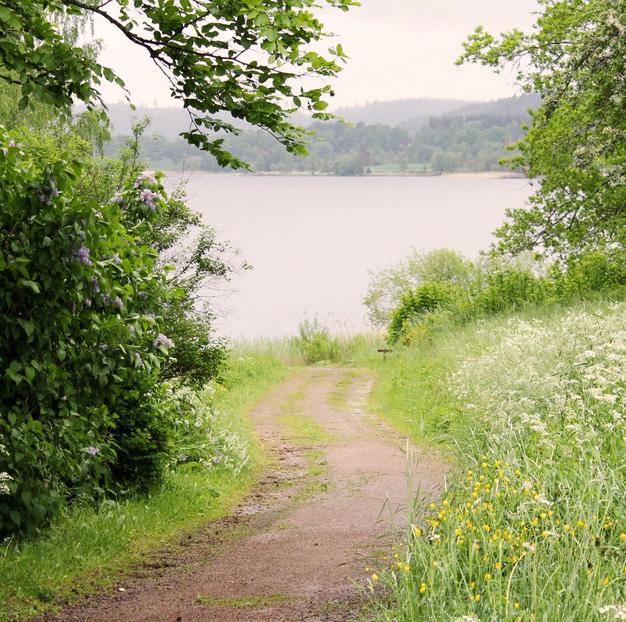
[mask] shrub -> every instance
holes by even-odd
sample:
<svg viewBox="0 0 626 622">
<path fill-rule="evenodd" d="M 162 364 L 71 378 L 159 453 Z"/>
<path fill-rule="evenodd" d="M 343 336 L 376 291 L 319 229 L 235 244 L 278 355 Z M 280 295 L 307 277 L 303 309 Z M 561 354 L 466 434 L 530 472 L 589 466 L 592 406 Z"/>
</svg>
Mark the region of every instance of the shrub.
<svg viewBox="0 0 626 622">
<path fill-rule="evenodd" d="M 157 404 L 158 369 L 171 342 L 159 332 L 157 318 L 150 312 L 163 304 L 165 276 L 156 266 L 156 253 L 141 241 L 166 198 L 157 179 L 144 175 L 127 183 L 111 201 L 99 202 L 80 192 L 81 163 L 44 141 L 23 147 L 5 133 L 0 133 L 0 386 L 0 536 L 35 528 L 49 519 L 66 499 L 82 496 L 90 499 L 103 494 L 116 478 L 141 486 L 157 478 L 168 448 Z"/>
<path fill-rule="evenodd" d="M 455 293 L 455 288 L 448 284 L 440 283 L 425 283 L 414 290 L 405 293 L 402 298 L 400 304 L 393 313 L 389 327 L 389 341 L 394 344 L 401 339 L 411 324 L 415 324 L 427 314 L 449 305 L 453 300 Z"/>
<path fill-rule="evenodd" d="M 221 414 L 215 407 L 216 396 L 220 393 L 219 387 L 207 385 L 201 393 L 188 386 L 177 383 L 168 383 L 165 388 L 166 395 L 164 405 L 172 419 L 172 429 L 171 434 L 173 449 L 171 460 L 171 465 L 194 464 L 207 468 L 223 468 L 238 473 L 250 462 L 247 444 L 227 428 Z"/>
<path fill-rule="evenodd" d="M 557 268 L 553 269 L 553 275 L 560 298 L 583 298 L 591 292 L 602 292 L 618 290 L 626 285 L 626 255 L 623 250 L 610 251 L 591 251 L 571 260 L 565 269 Z"/>
<path fill-rule="evenodd" d="M 399 306 L 402 296 L 407 292 L 424 283 L 448 283 L 452 285 L 460 285 L 467 284 L 471 279 L 475 270 L 474 264 L 455 251 L 447 249 L 439 249 L 428 253 L 414 252 L 405 260 L 393 266 L 371 275 L 367 293 L 363 301 L 367 309 L 370 321 L 377 326 L 384 326 L 388 324 L 395 309 Z"/>
<path fill-rule="evenodd" d="M 299 336 L 294 339 L 296 348 L 303 358 L 306 364 L 313 364 L 325 361 L 328 362 L 337 362 L 340 357 L 340 347 L 339 340 L 331 335 L 327 328 L 321 325 L 317 319 L 302 321 L 299 326 Z"/>
<path fill-rule="evenodd" d="M 547 300 L 553 292 L 553 285 L 547 278 L 537 277 L 528 271 L 513 269 L 502 269 L 487 275 L 486 283 L 470 294 L 464 311 L 470 316 L 483 315 L 492 315 L 506 311 L 520 309 L 530 304 L 538 304 Z"/>
</svg>

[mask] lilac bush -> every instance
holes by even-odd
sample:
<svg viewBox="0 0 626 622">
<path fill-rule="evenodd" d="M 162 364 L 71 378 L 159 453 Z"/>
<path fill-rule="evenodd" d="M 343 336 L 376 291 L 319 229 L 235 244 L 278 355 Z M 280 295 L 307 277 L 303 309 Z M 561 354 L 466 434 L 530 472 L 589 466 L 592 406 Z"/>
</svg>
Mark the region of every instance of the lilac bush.
<svg viewBox="0 0 626 622">
<path fill-rule="evenodd" d="M 78 163 L 75 153 L 59 153 L 56 145 L 37 139 L 22 145 L 0 129 L 0 441 L 0 537 L 33 529 L 47 521 L 67 500 L 77 496 L 93 499 L 120 483 L 124 488 L 145 486 L 157 480 L 168 460 L 168 431 L 161 401 L 159 370 L 173 344 L 159 329 L 159 312 L 167 299 L 166 279 L 155 250 L 145 241 L 167 198 L 158 180 L 150 174 L 132 178 L 104 201 L 86 192 L 80 182 L 85 164 Z"/>
</svg>

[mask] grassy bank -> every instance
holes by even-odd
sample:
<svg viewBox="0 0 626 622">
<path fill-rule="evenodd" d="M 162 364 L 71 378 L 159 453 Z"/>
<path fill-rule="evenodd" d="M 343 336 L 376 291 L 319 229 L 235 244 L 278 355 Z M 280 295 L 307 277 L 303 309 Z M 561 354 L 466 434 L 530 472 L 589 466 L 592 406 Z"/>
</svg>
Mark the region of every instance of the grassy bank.
<svg viewBox="0 0 626 622">
<path fill-rule="evenodd" d="M 250 459 L 248 465 L 239 473 L 227 469 L 196 470 L 189 465 L 183 465 L 168 474 L 165 484 L 151 495 L 103 505 L 96 509 L 89 507 L 71 509 L 53 526 L 31 541 L 6 543 L 0 547 L 0 620 L 4 622 L 24 619 L 55 607 L 61 601 L 74 599 L 95 589 L 113 585 L 121 581 L 131 565 L 153 551 L 208 522 L 228 514 L 253 485 L 264 463 L 264 457 L 247 414 L 256 401 L 285 375 L 287 369 L 276 358 L 269 355 L 235 352 L 222 384 L 210 386 L 204 396 L 221 412 L 220 423 L 224 429 L 235 433 L 249 445 Z"/>
<path fill-rule="evenodd" d="M 376 593 L 383 594 L 376 603 L 379 620 L 488 621 L 619 620 L 626 616 L 626 416 L 626 304 L 593 303 L 566 309 L 539 309 L 525 314 L 482 321 L 457 329 L 443 330 L 419 346 L 399 348 L 385 364 L 372 360 L 380 378 L 372 398 L 375 410 L 418 442 L 434 444 L 447 449 L 456 461 L 450 487 L 439 503 L 416 515 L 404 555 L 373 584 Z"/>
</svg>

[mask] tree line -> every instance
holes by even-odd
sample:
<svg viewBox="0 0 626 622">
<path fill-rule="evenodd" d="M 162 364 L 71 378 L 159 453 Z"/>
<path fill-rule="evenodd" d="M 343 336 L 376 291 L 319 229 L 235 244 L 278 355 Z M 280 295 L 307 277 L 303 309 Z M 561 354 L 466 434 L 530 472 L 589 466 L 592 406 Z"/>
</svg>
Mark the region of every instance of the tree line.
<svg viewBox="0 0 626 622">
<path fill-rule="evenodd" d="M 226 136 L 224 147 L 249 164 L 253 171 L 268 173 L 302 173 L 353 176 L 372 174 L 433 174 L 458 171 L 483 171 L 510 170 L 510 166 L 500 162 L 510 154 L 507 147 L 524 137 L 524 124 L 529 121 L 529 115 L 516 111 L 510 114 L 494 112 L 429 117 L 416 119 L 399 126 L 378 124 L 331 122 L 315 122 L 308 127 L 308 156 L 303 157 L 290 154 L 266 132 L 259 130 L 244 130 L 237 136 Z M 142 149 L 149 164 L 154 168 L 197 170 L 219 172 L 224 170 L 211 154 L 198 150 L 180 138 L 169 139 L 157 134 L 146 135 L 142 142 Z M 107 153 L 114 154 L 123 142 L 123 138 L 116 135 L 106 147 Z"/>
</svg>

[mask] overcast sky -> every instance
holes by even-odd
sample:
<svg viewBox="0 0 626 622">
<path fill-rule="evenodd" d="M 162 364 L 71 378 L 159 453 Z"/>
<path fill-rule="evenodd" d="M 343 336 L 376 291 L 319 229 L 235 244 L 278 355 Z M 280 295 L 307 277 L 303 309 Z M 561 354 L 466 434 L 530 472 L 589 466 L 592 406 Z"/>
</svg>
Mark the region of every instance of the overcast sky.
<svg viewBox="0 0 626 622">
<path fill-rule="evenodd" d="M 362 0 L 362 6 L 345 13 L 327 9 L 322 10 L 323 21 L 337 37 L 350 57 L 349 63 L 335 83 L 336 96 L 333 101 L 334 106 L 352 105 L 377 100 L 387 100 L 411 97 L 431 97 L 486 100 L 509 96 L 518 93 L 511 75 L 496 76 L 487 68 L 465 65 L 457 68 L 454 63 L 461 50 L 461 43 L 477 24 L 483 24 L 489 31 L 499 31 L 517 27 L 528 29 L 534 21 L 537 0 Z M 105 42 L 101 62 L 116 69 L 129 87 L 134 103 L 152 105 L 155 101 L 160 105 L 174 105 L 164 80 L 142 50 L 127 42 L 107 25 L 96 23 L 96 34 Z M 103 93 L 106 101 L 120 101 L 123 97 L 118 88 L 106 86 Z"/>
</svg>

